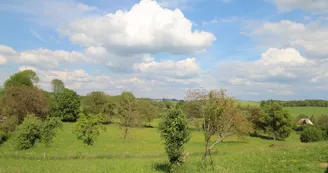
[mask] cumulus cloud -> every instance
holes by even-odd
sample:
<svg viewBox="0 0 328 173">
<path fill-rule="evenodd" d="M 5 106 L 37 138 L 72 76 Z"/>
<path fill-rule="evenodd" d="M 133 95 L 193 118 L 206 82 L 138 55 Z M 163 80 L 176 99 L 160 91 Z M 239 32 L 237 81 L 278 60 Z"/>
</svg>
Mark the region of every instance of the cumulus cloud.
<svg viewBox="0 0 328 173">
<path fill-rule="evenodd" d="M 328 68 L 328 59 L 310 59 L 302 56 L 298 50 L 293 48 L 280 49 L 274 48 L 270 48 L 260 56 L 258 60 L 243 62 L 236 62 L 221 64 L 218 69 L 217 73 L 221 75 L 221 83 L 225 84 L 227 88 L 229 88 L 238 93 L 242 86 L 242 92 L 255 92 L 263 94 L 268 93 L 272 96 L 279 95 L 292 95 L 296 93 L 295 90 L 297 90 L 299 94 L 308 90 L 311 90 L 314 86 L 319 88 L 327 85 L 328 73 L 324 70 Z M 245 95 L 245 93 L 239 93 L 241 95 Z"/>
<path fill-rule="evenodd" d="M 148 0 L 143 0 L 138 4 L 134 5 L 129 11 L 122 11 L 120 10 L 115 13 L 110 13 L 98 18 L 86 18 L 72 22 L 69 28 L 62 30 L 62 33 L 68 36 L 72 42 L 89 47 L 98 47 L 100 46 L 106 48 L 108 51 L 118 55 L 125 55 L 149 53 L 157 53 L 166 52 L 176 54 L 193 53 L 206 50 L 216 39 L 212 33 L 192 29 L 192 22 L 187 19 L 179 9 L 173 10 L 162 8 L 156 1 Z"/>
<path fill-rule="evenodd" d="M 170 60 L 167 60 L 159 62 L 154 61 L 137 64 L 133 64 L 135 65 L 133 67 L 135 71 L 137 71 L 148 74 L 154 75 L 158 75 L 163 76 L 163 75 L 168 76 L 174 78 L 190 78 L 197 77 L 201 71 L 200 67 L 199 66 L 196 62 L 196 58 L 188 58 L 183 60 L 175 62 Z"/>
<path fill-rule="evenodd" d="M 293 9 L 301 9 L 317 13 L 328 13 L 328 1 L 326 0 L 270 0 L 273 1 L 276 6 L 280 9 L 285 11 L 289 11 Z"/>
<path fill-rule="evenodd" d="M 293 22 L 288 20 L 284 20 L 279 22 L 269 22 L 265 23 L 260 27 L 253 31 L 252 35 L 258 39 L 259 39 L 261 43 L 268 46 L 281 47 L 292 47 L 299 48 L 305 51 L 306 55 L 311 58 L 326 58 L 328 54 L 328 50 L 326 45 L 328 45 L 328 27 L 318 24 L 307 24 L 307 25 L 300 23 Z"/>
</svg>

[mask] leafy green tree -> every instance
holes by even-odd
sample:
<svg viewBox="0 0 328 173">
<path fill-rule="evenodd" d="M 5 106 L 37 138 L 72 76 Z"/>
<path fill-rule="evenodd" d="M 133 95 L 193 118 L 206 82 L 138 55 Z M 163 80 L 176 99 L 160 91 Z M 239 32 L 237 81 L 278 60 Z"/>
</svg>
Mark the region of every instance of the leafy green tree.
<svg viewBox="0 0 328 173">
<path fill-rule="evenodd" d="M 167 114 L 162 118 L 162 120 L 159 125 L 159 131 L 160 129 L 162 139 L 164 139 L 165 143 L 165 149 L 167 154 L 169 158 L 169 162 L 173 165 L 178 165 L 183 163 L 183 158 L 182 158 L 184 150 L 184 144 L 188 142 L 191 136 L 190 130 L 189 130 L 187 121 L 184 114 L 183 113 L 179 108 L 175 108 L 168 110 Z"/>
<path fill-rule="evenodd" d="M 64 88 L 65 90 L 65 86 L 64 84 L 61 80 L 57 79 L 53 79 L 51 82 L 53 92 L 55 95 L 59 93 L 63 92 Z"/>
<path fill-rule="evenodd" d="M 264 120 L 266 127 L 266 132 L 268 132 L 271 137 L 273 137 L 274 140 L 278 138 L 283 139 L 287 138 L 290 134 L 292 129 L 292 124 L 291 117 L 289 114 L 289 112 L 283 109 L 282 105 L 276 102 L 272 101 L 269 101 L 262 105 L 262 109 L 264 110 L 265 114 Z"/>
<path fill-rule="evenodd" d="M 44 118 L 46 117 L 49 111 L 49 107 L 46 96 L 45 97 L 44 92 L 36 87 L 24 86 L 14 86 L 16 87 L 11 87 L 6 89 L 5 94 L 5 108 L 4 113 L 8 116 L 12 116 L 16 117 L 19 123 L 23 121 L 24 118 L 28 113 L 35 114 L 37 117 Z"/>
<path fill-rule="evenodd" d="M 124 131 L 123 142 L 125 142 L 128 132 L 129 128 L 135 126 L 139 126 L 142 122 L 141 118 L 140 120 L 139 117 L 139 113 L 137 109 L 136 99 L 134 95 L 130 92 L 122 92 L 122 94 L 120 96 L 119 112 L 120 120 L 120 126 L 124 128 Z"/>
<path fill-rule="evenodd" d="M 259 135 L 260 132 L 265 132 L 266 128 L 266 125 L 264 121 L 265 119 L 265 114 L 262 109 L 259 108 L 254 106 L 249 106 L 244 108 L 243 107 L 247 120 L 252 123 L 253 131 L 251 134 L 252 135 Z"/>
<path fill-rule="evenodd" d="M 15 142 L 15 147 L 19 150 L 29 149 L 29 148 L 33 147 L 36 142 L 41 138 L 41 129 L 42 121 L 38 118 L 33 115 L 29 115 L 24 119 L 23 123 L 18 126 L 18 129 L 16 133 Z"/>
<path fill-rule="evenodd" d="M 39 81 L 39 79 L 37 75 L 34 71 L 30 70 L 23 70 L 25 71 L 18 72 L 11 76 L 10 77 L 10 78 L 5 81 L 4 86 L 5 91 L 6 89 L 11 87 L 26 86 L 32 86 Z"/>
<path fill-rule="evenodd" d="M 80 99 L 76 92 L 65 88 L 63 91 L 63 92 L 57 94 L 55 98 L 51 112 L 51 115 L 56 117 L 60 117 L 62 121 L 67 122 L 75 122 L 80 112 Z"/>
<path fill-rule="evenodd" d="M 40 128 L 41 128 L 41 142 L 45 144 L 47 146 L 52 143 L 53 138 L 56 136 L 57 129 L 62 127 L 62 123 L 60 119 L 61 118 L 55 117 L 48 117 L 42 124 Z"/>
<path fill-rule="evenodd" d="M 99 115 L 87 114 L 85 114 L 80 117 L 79 118 L 74 128 L 73 134 L 74 133 L 75 133 L 77 137 L 77 139 L 82 141 L 84 144 L 89 145 L 93 145 L 97 137 L 99 136 L 100 130 L 106 130 L 104 126 L 100 123 L 102 123 L 101 119 Z"/>
</svg>

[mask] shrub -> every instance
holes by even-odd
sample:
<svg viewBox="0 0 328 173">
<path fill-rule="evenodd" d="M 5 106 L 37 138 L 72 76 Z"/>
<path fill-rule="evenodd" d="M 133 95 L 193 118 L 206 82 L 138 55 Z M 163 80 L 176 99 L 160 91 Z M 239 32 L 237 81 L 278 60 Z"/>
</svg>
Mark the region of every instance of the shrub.
<svg viewBox="0 0 328 173">
<path fill-rule="evenodd" d="M 62 123 L 59 117 L 52 117 L 43 122 L 40 130 L 41 132 L 41 142 L 42 142 L 47 146 L 52 142 L 53 138 L 56 134 L 57 129 L 62 127 Z"/>
<path fill-rule="evenodd" d="M 307 143 L 308 142 L 317 142 L 324 139 L 323 133 L 320 128 L 318 128 L 313 126 L 309 126 L 305 128 L 301 134 L 300 137 L 301 142 Z"/>
<path fill-rule="evenodd" d="M 191 134 L 190 136 L 190 131 L 188 128 L 188 124 L 184 114 L 183 113 L 180 109 L 170 109 L 166 115 L 162 120 L 162 121 L 159 126 L 159 129 L 161 133 L 161 137 L 164 139 L 165 143 L 165 149 L 167 154 L 169 158 L 170 163 L 173 165 L 177 165 L 183 163 L 183 157 L 182 159 L 184 149 L 183 145 L 187 142 L 189 141 Z"/>
<path fill-rule="evenodd" d="M 41 129 L 42 121 L 38 118 L 33 115 L 28 115 L 24 120 L 22 124 L 18 126 L 18 129 L 16 133 L 15 142 L 15 147 L 19 150 L 29 149 L 29 148 L 33 147 L 37 140 L 39 140 L 41 137 Z"/>
</svg>

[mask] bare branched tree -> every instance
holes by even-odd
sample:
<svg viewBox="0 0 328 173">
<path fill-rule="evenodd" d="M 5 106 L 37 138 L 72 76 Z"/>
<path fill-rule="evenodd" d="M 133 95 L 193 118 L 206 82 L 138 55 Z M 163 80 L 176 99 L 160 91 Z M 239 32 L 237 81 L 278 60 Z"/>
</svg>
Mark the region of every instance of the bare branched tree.
<svg viewBox="0 0 328 173">
<path fill-rule="evenodd" d="M 236 135 L 240 135 L 247 134 L 250 130 L 250 125 L 248 121 L 244 116 L 237 103 L 235 99 L 226 95 L 226 90 L 213 90 L 209 92 L 203 89 L 193 89 L 188 92 L 186 99 L 201 108 L 193 112 L 195 114 L 194 116 L 202 117 L 203 123 L 202 128 L 204 133 L 205 141 L 205 151 L 202 157 L 202 166 L 205 167 L 205 161 L 208 155 L 210 158 L 211 163 L 213 166 L 213 160 L 211 152 L 214 147 L 219 143 L 231 136 Z M 213 136 L 215 138 L 213 143 L 210 142 Z"/>
</svg>

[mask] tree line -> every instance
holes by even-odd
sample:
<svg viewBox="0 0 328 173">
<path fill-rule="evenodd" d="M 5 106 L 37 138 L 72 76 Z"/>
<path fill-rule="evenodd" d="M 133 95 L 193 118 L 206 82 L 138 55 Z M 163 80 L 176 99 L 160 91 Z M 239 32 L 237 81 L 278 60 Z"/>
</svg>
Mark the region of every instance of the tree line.
<svg viewBox="0 0 328 173">
<path fill-rule="evenodd" d="M 277 102 L 283 106 L 286 107 L 328 107 L 328 100 L 296 100 L 286 101 L 276 100 L 272 100 L 276 102 Z M 266 101 L 261 101 L 260 105 L 261 104 L 265 104 Z"/>
<path fill-rule="evenodd" d="M 270 100 L 261 102 L 261 107 L 242 107 L 235 98 L 228 96 L 226 90 L 214 90 L 192 89 L 186 95 L 185 99 L 178 102 L 172 102 L 167 100 L 155 101 L 148 99 L 137 99 L 132 92 L 124 91 L 118 96 L 112 96 L 100 91 L 95 91 L 81 97 L 74 91 L 67 88 L 61 80 L 55 78 L 51 83 L 53 92 L 46 92 L 37 86 L 39 79 L 35 72 L 26 70 L 15 74 L 5 81 L 4 86 L 0 91 L 0 117 L 3 121 L 0 125 L 0 143 L 9 138 L 14 138 L 16 148 L 21 150 L 33 147 L 36 142 L 40 142 L 46 145 L 50 145 L 54 136 L 61 127 L 63 122 L 76 122 L 72 131 L 78 140 L 91 147 L 96 141 L 100 133 L 106 131 L 106 124 L 118 123 L 122 130 L 122 140 L 124 144 L 132 129 L 149 126 L 153 119 L 160 118 L 160 123 L 158 128 L 165 145 L 165 150 L 173 169 L 183 163 L 186 155 L 184 151 L 184 144 L 188 142 L 191 136 L 192 128 L 203 132 L 205 149 L 201 160 L 204 168 L 208 160 L 213 166 L 212 149 L 231 136 L 241 137 L 246 135 L 275 140 L 283 140 L 290 136 L 292 130 L 295 126 L 289 113 L 280 102 Z"/>
</svg>

